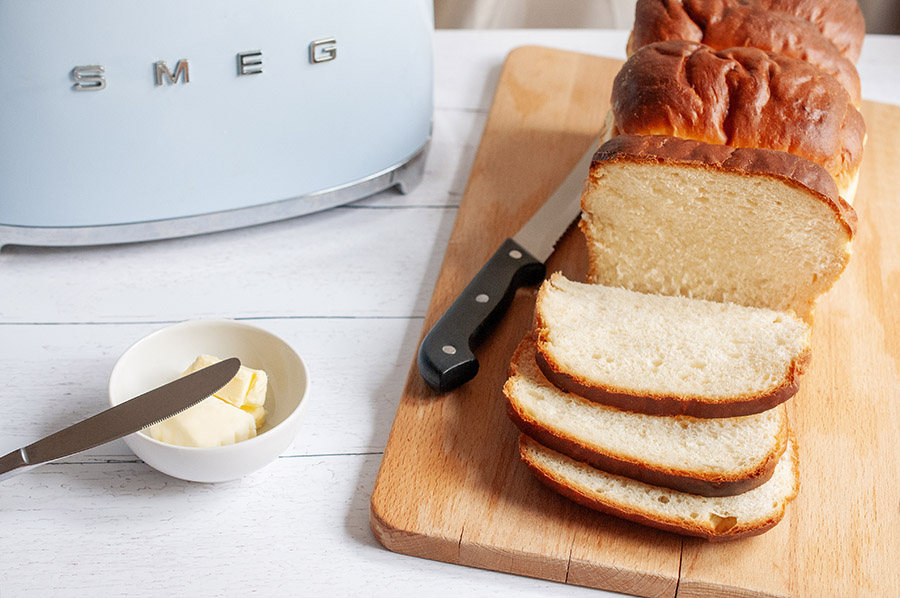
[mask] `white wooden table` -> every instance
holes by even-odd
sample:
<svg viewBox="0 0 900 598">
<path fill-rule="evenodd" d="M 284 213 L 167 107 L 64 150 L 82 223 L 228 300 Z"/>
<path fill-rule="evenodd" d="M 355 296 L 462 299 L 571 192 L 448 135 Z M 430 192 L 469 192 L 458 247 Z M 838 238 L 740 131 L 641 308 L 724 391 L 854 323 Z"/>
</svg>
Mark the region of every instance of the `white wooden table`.
<svg viewBox="0 0 900 598">
<path fill-rule="evenodd" d="M 536 44 L 622 58 L 627 31 L 437 31 L 434 134 L 424 182 L 406 197 L 392 191 L 324 213 L 238 231 L 154 243 L 67 249 L 5 247 L 0 259 L 0 455 L 105 408 L 107 378 L 117 357 L 136 339 L 168 323 L 194 318 L 232 318 L 250 321 L 287 339 L 307 361 L 312 377 L 311 403 L 299 437 L 286 453 L 267 468 L 238 481 L 217 485 L 190 484 L 161 474 L 138 461 L 121 440 L 0 483 L 0 598 L 67 596 L 461 596 L 612 595 L 592 590 L 407 557 L 382 549 L 368 529 L 368 502 L 399 396 L 414 354 L 422 323 L 503 60 L 514 46 Z M 867 41 L 859 66 L 865 98 L 900 104 L 900 37 L 872 36 Z"/>
</svg>

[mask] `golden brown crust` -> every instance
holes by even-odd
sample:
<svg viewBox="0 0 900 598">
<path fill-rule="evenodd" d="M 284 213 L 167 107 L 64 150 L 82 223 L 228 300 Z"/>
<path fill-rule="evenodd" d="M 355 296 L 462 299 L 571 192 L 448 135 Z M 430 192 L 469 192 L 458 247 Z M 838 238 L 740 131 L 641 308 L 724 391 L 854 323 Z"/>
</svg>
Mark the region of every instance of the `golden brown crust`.
<svg viewBox="0 0 900 598">
<path fill-rule="evenodd" d="M 797 496 L 799 489 L 798 460 L 796 443 L 791 432 L 791 457 L 794 470 L 794 485 L 792 493 L 783 499 L 777 511 L 761 521 L 743 521 L 720 533 L 690 520 L 667 519 L 633 508 L 628 505 L 607 500 L 601 496 L 593 495 L 561 478 L 529 458 L 527 453 L 529 445 L 538 443 L 524 434 L 520 434 L 519 439 L 520 456 L 534 476 L 544 484 L 559 494 L 585 507 L 640 524 L 669 532 L 703 538 L 711 542 L 728 541 L 761 534 L 778 524 L 783 517 L 786 506 Z"/>
<path fill-rule="evenodd" d="M 536 420 L 523 410 L 512 395 L 510 379 L 502 388 L 507 401 L 507 413 L 519 430 L 540 443 L 560 453 L 604 471 L 650 484 L 693 494 L 710 497 L 735 495 L 756 488 L 770 479 L 777 463 L 787 445 L 788 428 L 785 416 L 774 451 L 768 454 L 763 461 L 743 471 L 721 473 L 693 471 L 664 467 L 610 452 L 596 446 L 589 446 L 582 441 L 547 427 L 543 422 Z M 533 353 L 533 341 L 527 336 L 520 344 L 511 360 L 510 378 L 519 374 L 515 364 L 522 358 L 523 353 Z"/>
<path fill-rule="evenodd" d="M 803 60 L 815 65 L 838 80 L 848 92 L 857 108 L 861 102 L 860 79 L 853 62 L 844 56 L 838 49 L 812 22 L 791 13 L 769 10 L 757 4 L 738 3 L 733 1 L 663 0 L 639 0 L 636 7 L 634 29 L 628 45 L 629 55 L 641 47 L 660 41 L 680 39 L 702 43 L 717 50 L 738 46 L 749 46 Z"/>
<path fill-rule="evenodd" d="M 824 168 L 804 158 L 780 151 L 754 148 L 739 148 L 662 135 L 619 135 L 604 143 L 595 153 L 591 170 L 603 163 L 630 162 L 653 162 L 724 170 L 738 174 L 761 175 L 776 178 L 795 187 L 801 187 L 809 191 L 833 211 L 838 220 L 852 238 L 856 230 L 858 219 L 855 210 L 839 196 L 835 183 Z"/>
<path fill-rule="evenodd" d="M 804 61 L 753 48 L 741 47 L 718 51 L 694 42 L 672 40 L 651 44 L 640 49 L 626 62 L 614 81 L 612 100 L 616 132 L 625 134 L 666 135 L 737 147 L 773 149 L 803 157 L 824 167 L 835 180 L 842 193 L 850 189 L 861 160 L 866 125 L 846 90 L 832 77 Z"/>
<path fill-rule="evenodd" d="M 814 23 L 825 36 L 832 41 L 847 58 L 856 63 L 860 54 L 865 35 L 865 20 L 857 0 L 750 0 L 759 6 L 769 10 L 787 12 Z"/>
<path fill-rule="evenodd" d="M 756 43 L 745 43 L 747 39 L 760 40 L 773 39 L 779 44 L 798 47 L 802 44 L 820 43 L 812 39 L 807 30 L 812 29 L 853 65 L 858 59 L 865 33 L 865 24 L 857 0 L 710 0 L 638 0 L 635 13 L 635 38 L 630 44 L 636 48 L 662 39 L 682 39 L 700 41 L 705 32 L 712 37 L 708 45 L 723 47 L 746 45 L 779 51 Z M 724 41 L 711 43 L 714 39 Z"/>
</svg>

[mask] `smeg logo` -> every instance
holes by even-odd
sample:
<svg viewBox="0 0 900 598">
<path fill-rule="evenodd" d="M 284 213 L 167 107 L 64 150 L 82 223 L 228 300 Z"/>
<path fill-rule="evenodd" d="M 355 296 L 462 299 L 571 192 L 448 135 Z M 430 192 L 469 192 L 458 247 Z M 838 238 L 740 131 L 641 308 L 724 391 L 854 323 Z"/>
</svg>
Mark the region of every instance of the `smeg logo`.
<svg viewBox="0 0 900 598">
<path fill-rule="evenodd" d="M 72 89 L 79 92 L 101 91 L 106 88 L 107 82 L 105 67 L 100 64 L 74 66 L 71 72 L 74 82 Z M 164 60 L 154 62 L 154 82 L 156 86 L 190 82 L 190 64 L 188 58 L 182 58 L 175 63 L 174 72 Z M 236 76 L 258 75 L 263 73 L 263 53 L 260 49 L 236 53 Z M 335 38 L 325 38 L 313 41 L 309 45 L 308 57 L 310 64 L 317 64 L 335 60 L 337 55 L 337 43 Z"/>
</svg>

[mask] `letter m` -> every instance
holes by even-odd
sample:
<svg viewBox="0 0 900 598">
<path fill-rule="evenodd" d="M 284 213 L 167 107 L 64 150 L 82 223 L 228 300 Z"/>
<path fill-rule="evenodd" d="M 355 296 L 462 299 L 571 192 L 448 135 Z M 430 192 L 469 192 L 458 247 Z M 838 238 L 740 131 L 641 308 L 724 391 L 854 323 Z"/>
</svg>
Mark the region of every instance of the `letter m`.
<svg viewBox="0 0 900 598">
<path fill-rule="evenodd" d="M 187 59 L 180 59 L 176 64 L 174 75 L 169 69 L 165 61 L 157 61 L 155 64 L 155 81 L 157 86 L 162 86 L 165 78 L 169 84 L 175 84 L 180 76 L 185 84 L 190 81 L 189 74 L 189 65 Z"/>
</svg>

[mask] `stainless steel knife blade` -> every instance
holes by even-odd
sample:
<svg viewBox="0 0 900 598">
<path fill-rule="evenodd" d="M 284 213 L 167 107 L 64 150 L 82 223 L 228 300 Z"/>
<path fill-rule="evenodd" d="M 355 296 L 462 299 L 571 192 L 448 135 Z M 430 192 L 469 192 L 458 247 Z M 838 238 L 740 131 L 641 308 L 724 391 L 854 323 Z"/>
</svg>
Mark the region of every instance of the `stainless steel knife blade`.
<svg viewBox="0 0 900 598">
<path fill-rule="evenodd" d="M 591 162 L 597 146 L 593 141 L 589 151 L 585 153 L 566 178 L 546 201 L 512 238 L 515 242 L 523 247 L 540 262 L 545 262 L 552 253 L 557 242 L 580 213 L 581 194 L 584 182 L 588 176 Z"/>
<path fill-rule="evenodd" d="M 185 410 L 213 394 L 227 384 L 238 372 L 240 361 L 236 358 L 229 358 L 131 399 L 10 453 L 0 458 L 0 480 L 22 472 L 26 469 L 84 451 L 141 430 Z"/>
<path fill-rule="evenodd" d="M 474 378 L 478 369 L 478 362 L 473 350 L 484 338 L 509 307 L 518 287 L 540 283 L 545 277 L 544 263 L 551 254 L 557 242 L 580 213 L 580 194 L 598 143 L 594 140 L 587 151 L 549 198 L 513 237 L 506 239 L 426 336 L 419 348 L 417 362 L 420 373 L 428 385 L 441 393 L 451 390 Z"/>
</svg>

